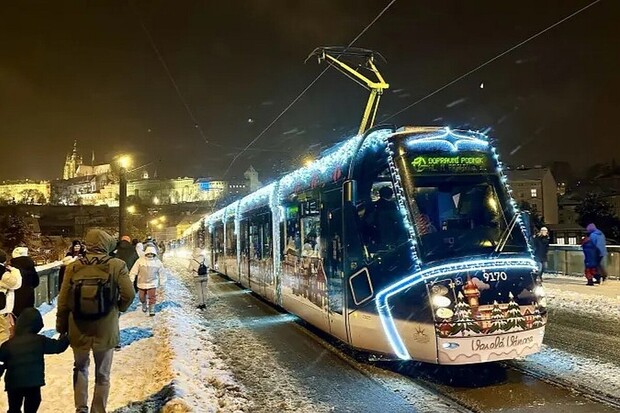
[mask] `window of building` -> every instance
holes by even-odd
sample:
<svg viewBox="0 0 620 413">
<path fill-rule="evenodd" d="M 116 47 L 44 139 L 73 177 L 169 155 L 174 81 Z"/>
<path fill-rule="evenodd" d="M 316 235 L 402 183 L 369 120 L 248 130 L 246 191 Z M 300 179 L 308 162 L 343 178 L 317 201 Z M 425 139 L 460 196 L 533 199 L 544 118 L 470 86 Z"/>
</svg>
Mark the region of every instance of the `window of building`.
<svg viewBox="0 0 620 413">
<path fill-rule="evenodd" d="M 577 237 L 573 236 L 570 236 L 568 239 L 568 244 L 571 245 L 576 245 L 577 243 Z"/>
<path fill-rule="evenodd" d="M 537 198 L 538 194 L 537 188 L 532 188 L 531 187 L 530 192 L 532 198 Z"/>
<path fill-rule="evenodd" d="M 565 238 L 563 237 L 559 237 L 556 239 L 556 243 L 559 245 L 565 245 Z"/>
</svg>

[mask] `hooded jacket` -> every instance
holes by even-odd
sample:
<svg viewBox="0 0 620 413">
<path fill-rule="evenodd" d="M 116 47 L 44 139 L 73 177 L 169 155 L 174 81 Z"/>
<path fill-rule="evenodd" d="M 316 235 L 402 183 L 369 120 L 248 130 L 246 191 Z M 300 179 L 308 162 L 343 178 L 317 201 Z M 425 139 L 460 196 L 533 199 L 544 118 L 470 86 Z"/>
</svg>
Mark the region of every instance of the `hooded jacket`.
<svg viewBox="0 0 620 413">
<path fill-rule="evenodd" d="M 592 224 L 587 227 L 589 235 L 590 240 L 592 241 L 598 250 L 601 258 L 603 258 L 607 255 L 606 240 L 604 234 Z"/>
<path fill-rule="evenodd" d="M 68 332 L 72 348 L 86 351 L 91 349 L 95 351 L 104 351 L 114 348 L 119 342 L 119 312 L 125 312 L 133 300 L 135 293 L 129 277 L 125 262 L 117 258 L 110 258 L 109 253 L 113 251 L 116 245 L 115 239 L 102 230 L 94 229 L 88 232 L 85 238 L 86 258 L 71 263 L 67 266 L 58 299 L 56 329 L 61 334 Z M 86 265 L 88 260 L 103 260 L 108 259 L 108 265 L 112 281 L 118 290 L 118 302 L 107 315 L 96 320 L 75 320 L 71 313 L 73 276 L 81 268 Z"/>
<path fill-rule="evenodd" d="M 131 270 L 133 266 L 139 257 L 135 246 L 133 246 L 130 242 L 125 240 L 121 240 L 118 245 L 117 251 L 115 257 L 122 260 L 126 263 L 128 270 Z"/>
<path fill-rule="evenodd" d="M 15 303 L 13 311 L 14 314 L 17 318 L 25 308 L 34 307 L 35 301 L 35 289 L 39 284 L 39 277 L 35 268 L 35 264 L 31 257 L 27 256 L 27 249 L 23 248 L 20 250 L 19 246 L 13 252 L 11 262 L 12 267 L 19 269 L 22 277 L 22 284 L 20 288 L 15 291 Z"/>
<path fill-rule="evenodd" d="M 145 289 L 156 288 L 160 285 L 164 285 L 166 278 L 166 270 L 158 257 L 156 248 L 148 245 L 145 250 L 145 255 L 139 259 L 130 271 L 130 277 L 132 281 L 135 280 L 139 289 Z"/>
<path fill-rule="evenodd" d="M 64 352 L 70 343 L 66 335 L 59 340 L 52 339 L 38 334 L 43 327 L 43 322 L 40 312 L 34 308 L 26 308 L 17 320 L 15 331 L 15 336 L 0 346 L 0 361 L 4 363 L 4 370 L 6 370 L 5 383 L 6 390 L 33 387 L 40 387 L 45 385 L 45 371 L 44 354 L 56 354 Z"/>
</svg>

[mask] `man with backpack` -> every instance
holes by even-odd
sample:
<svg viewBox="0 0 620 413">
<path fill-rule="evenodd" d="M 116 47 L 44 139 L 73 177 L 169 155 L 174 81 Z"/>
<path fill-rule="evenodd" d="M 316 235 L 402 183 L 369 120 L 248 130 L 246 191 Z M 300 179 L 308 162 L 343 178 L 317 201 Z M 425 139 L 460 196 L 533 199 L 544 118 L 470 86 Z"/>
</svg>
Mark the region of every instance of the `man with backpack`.
<svg viewBox="0 0 620 413">
<path fill-rule="evenodd" d="M 116 246 L 115 239 L 102 230 L 94 229 L 87 232 L 85 240 L 86 253 L 84 257 L 68 265 L 58 299 L 56 330 L 61 334 L 68 333 L 70 344 L 74 353 L 74 373 L 73 378 L 76 413 L 88 413 L 88 371 L 91 351 L 95 361 L 95 387 L 90 413 L 105 413 L 110 387 L 110 374 L 114 348 L 119 344 L 119 312 L 125 312 L 134 299 L 135 293 L 124 261 L 109 256 Z"/>
</svg>

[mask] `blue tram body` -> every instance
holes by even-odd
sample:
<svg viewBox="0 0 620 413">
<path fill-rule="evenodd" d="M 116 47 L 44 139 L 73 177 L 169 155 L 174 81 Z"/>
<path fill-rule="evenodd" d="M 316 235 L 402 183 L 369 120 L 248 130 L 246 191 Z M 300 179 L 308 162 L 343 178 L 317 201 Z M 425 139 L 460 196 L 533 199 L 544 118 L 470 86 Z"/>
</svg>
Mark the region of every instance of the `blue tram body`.
<svg viewBox="0 0 620 413">
<path fill-rule="evenodd" d="M 514 202 L 497 154 L 485 134 L 432 127 L 376 128 L 339 144 L 318 160 L 205 217 L 206 247 L 213 268 L 355 348 L 395 357 L 442 364 L 469 364 L 520 357 L 540 350 L 546 322 L 544 290 L 534 281 L 537 268 L 531 252 L 527 227 Z"/>
</svg>

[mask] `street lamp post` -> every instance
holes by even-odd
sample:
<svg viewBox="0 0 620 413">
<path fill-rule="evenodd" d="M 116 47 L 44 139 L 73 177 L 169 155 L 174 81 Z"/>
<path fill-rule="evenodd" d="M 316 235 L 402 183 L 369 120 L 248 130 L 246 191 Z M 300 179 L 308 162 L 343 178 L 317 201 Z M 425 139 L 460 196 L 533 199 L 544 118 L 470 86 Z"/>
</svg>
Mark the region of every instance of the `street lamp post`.
<svg viewBox="0 0 620 413">
<path fill-rule="evenodd" d="M 127 207 L 126 209 L 127 197 L 127 169 L 130 165 L 131 159 L 126 155 L 120 157 L 118 162 L 120 167 L 119 176 L 119 239 L 126 234 L 126 215 Z"/>
</svg>

